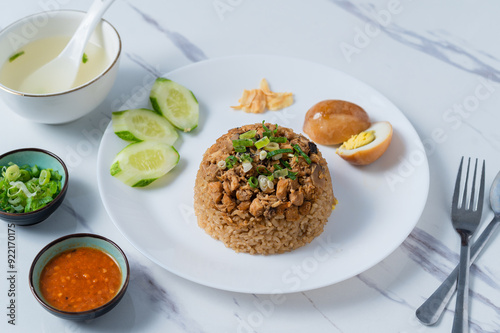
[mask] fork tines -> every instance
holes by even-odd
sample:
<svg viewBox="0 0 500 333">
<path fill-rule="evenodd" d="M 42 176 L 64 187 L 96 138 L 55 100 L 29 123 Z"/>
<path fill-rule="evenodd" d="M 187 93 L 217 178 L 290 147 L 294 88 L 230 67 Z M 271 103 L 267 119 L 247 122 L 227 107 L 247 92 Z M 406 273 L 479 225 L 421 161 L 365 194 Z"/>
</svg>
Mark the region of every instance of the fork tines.
<svg viewBox="0 0 500 333">
<path fill-rule="evenodd" d="M 483 159 L 482 167 L 479 192 L 477 200 L 475 200 L 476 192 L 476 184 L 477 172 L 478 160 L 476 157 L 475 164 L 472 182 L 472 188 L 471 188 L 469 200 L 467 201 L 468 186 L 468 182 L 470 170 L 470 166 L 471 158 L 468 158 L 467 169 L 465 175 L 465 182 L 462 195 L 462 199 L 459 203 L 460 194 L 460 190 L 462 175 L 462 170 L 464 158 L 462 156 L 457 176 L 454 193 L 452 203 L 452 209 L 475 211 L 482 212 L 482 204 L 484 200 L 485 174 L 485 162 Z"/>
</svg>

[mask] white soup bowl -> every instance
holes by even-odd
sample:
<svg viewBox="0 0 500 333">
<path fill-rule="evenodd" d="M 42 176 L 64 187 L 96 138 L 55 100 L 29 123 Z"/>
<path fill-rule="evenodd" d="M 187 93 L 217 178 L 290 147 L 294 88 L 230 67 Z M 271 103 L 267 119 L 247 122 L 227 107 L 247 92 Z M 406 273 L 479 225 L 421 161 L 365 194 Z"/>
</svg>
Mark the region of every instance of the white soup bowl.
<svg viewBox="0 0 500 333">
<path fill-rule="evenodd" d="M 7 105 L 9 109 L 21 116 L 35 122 L 49 124 L 59 124 L 73 121 L 91 112 L 106 98 L 114 83 L 118 70 L 121 51 L 121 39 L 115 28 L 105 20 L 100 21 L 89 41 L 102 47 L 106 55 L 106 65 L 104 71 L 89 81 L 79 86 L 63 92 L 42 94 L 25 93 L 8 87 L 0 81 L 0 99 Z M 12 55 L 28 43 L 41 39 L 57 36 L 72 36 L 86 13 L 78 11 L 60 10 L 56 11 L 47 11 L 29 16 L 15 22 L 0 31 L 0 66 L 6 63 Z"/>
</svg>

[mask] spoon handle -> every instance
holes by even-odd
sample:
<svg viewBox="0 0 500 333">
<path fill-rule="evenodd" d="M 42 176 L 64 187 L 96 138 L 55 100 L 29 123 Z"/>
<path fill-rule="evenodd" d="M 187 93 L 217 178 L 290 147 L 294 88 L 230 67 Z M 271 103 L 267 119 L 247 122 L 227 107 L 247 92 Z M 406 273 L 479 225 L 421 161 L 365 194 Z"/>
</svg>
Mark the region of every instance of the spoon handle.
<svg viewBox="0 0 500 333">
<path fill-rule="evenodd" d="M 454 293 L 456 289 L 459 266 L 457 266 L 436 290 L 416 311 L 416 315 L 420 322 L 426 325 L 433 325 L 438 321 Z M 492 235 L 498 227 L 500 220 L 500 216 L 495 216 L 480 235 L 471 247 L 470 264 L 474 262 Z"/>
<path fill-rule="evenodd" d="M 100 21 L 103 14 L 115 0 L 95 0 L 92 4 L 87 13 L 75 32 L 72 38 L 65 48 L 62 53 L 68 52 L 67 56 L 72 59 L 79 61 L 83 54 L 86 45 L 95 28 Z"/>
</svg>

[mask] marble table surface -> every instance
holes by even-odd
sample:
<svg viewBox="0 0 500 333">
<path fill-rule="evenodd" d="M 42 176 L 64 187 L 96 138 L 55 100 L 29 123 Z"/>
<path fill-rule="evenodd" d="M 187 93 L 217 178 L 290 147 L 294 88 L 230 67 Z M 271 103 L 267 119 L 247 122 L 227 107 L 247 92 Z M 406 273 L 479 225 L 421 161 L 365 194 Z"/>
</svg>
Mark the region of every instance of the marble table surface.
<svg viewBox="0 0 500 333">
<path fill-rule="evenodd" d="M 0 332 L 187 332 L 191 333 L 248 332 L 450 332 L 453 318 L 454 298 L 440 322 L 432 327 L 422 326 L 415 317 L 415 310 L 434 290 L 458 262 L 459 240 L 449 221 L 449 210 L 458 161 L 462 155 L 483 158 L 487 164 L 486 184 L 490 185 L 500 167 L 500 111 L 500 44 L 498 40 L 500 3 L 493 1 L 476 1 L 346 0 L 276 1 L 212 0 L 170 1 L 148 0 L 117 0 L 104 16 L 121 33 L 123 52 L 117 80 L 107 99 L 89 115 L 68 124 L 54 126 L 34 123 L 19 117 L 2 103 L 0 111 L 0 152 L 33 146 L 51 150 L 68 163 L 71 175 L 68 194 L 62 207 L 46 221 L 36 226 L 15 228 L 17 252 L 16 309 L 15 325 L 9 323 L 8 311 L 7 224 L 0 225 Z M 238 293 L 214 289 L 184 279 L 156 265 L 129 243 L 112 222 L 101 201 L 95 174 L 100 138 L 110 120 L 110 114 L 133 95 L 144 81 L 192 63 L 225 56 L 254 54 L 277 55 L 303 59 L 340 70 L 372 86 L 395 104 L 413 124 L 425 147 L 430 171 L 430 185 L 427 203 L 413 231 L 395 251 L 375 266 L 350 279 L 322 288 L 282 295 L 279 302 L 274 301 L 276 295 Z M 27 275 L 33 258 L 42 247 L 58 237 L 74 232 L 91 232 L 111 238 L 125 250 L 131 265 L 130 286 L 122 302 L 106 316 L 87 322 L 69 322 L 50 315 L 35 300 L 28 287 Z M 500 332 L 500 266 L 496 255 L 500 250 L 500 240 L 493 239 L 471 270 L 470 332 Z M 0 13 L 0 29 L 27 15 L 46 10 L 88 8 L 91 0 L 39 0 L 3 1 Z M 482 226 L 494 216 L 489 207 L 485 205 Z"/>
</svg>

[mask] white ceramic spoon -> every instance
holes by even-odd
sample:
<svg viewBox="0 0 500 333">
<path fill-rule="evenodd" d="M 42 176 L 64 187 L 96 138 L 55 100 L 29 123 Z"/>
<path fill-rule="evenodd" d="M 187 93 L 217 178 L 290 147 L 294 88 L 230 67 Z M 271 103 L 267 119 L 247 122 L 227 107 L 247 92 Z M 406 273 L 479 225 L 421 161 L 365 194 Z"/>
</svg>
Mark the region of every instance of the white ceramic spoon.
<svg viewBox="0 0 500 333">
<path fill-rule="evenodd" d="M 21 92 L 34 92 L 55 93 L 68 90 L 72 87 L 78 72 L 81 63 L 85 47 L 96 26 L 100 21 L 104 13 L 115 0 L 94 0 L 90 8 L 67 45 L 57 57 L 41 67 L 27 77 L 20 86 Z M 54 77 L 58 80 L 48 80 L 49 77 Z"/>
</svg>

